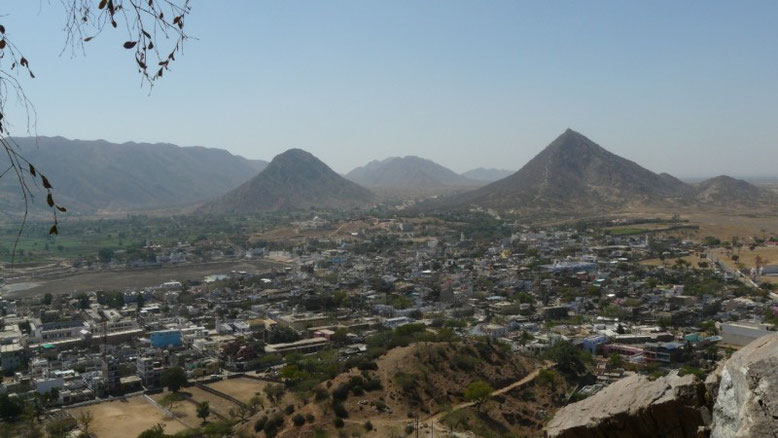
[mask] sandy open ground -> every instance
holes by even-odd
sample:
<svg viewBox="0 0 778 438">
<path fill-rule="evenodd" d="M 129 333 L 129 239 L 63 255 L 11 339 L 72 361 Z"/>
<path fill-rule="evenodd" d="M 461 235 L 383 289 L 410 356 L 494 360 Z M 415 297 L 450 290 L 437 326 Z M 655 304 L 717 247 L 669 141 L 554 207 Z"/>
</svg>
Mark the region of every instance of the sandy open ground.
<svg viewBox="0 0 778 438">
<path fill-rule="evenodd" d="M 771 246 L 767 247 L 756 247 L 753 251 L 744 246 L 741 250 L 734 250 L 730 253 L 739 256 L 737 263 L 741 263 L 748 269 L 756 267 L 756 260 L 757 256 L 762 257 L 762 263 L 768 265 L 773 265 L 778 264 L 778 247 Z M 731 260 L 730 256 L 725 249 L 717 249 L 713 251 L 713 255 L 719 258 L 730 266 L 735 266 L 735 262 Z M 771 283 L 778 283 L 778 277 L 762 277 L 761 280 Z"/>
<path fill-rule="evenodd" d="M 230 410 L 236 410 L 240 407 L 231 401 L 205 391 L 195 386 L 191 386 L 183 389 L 182 391 L 191 394 L 191 397 L 194 401 L 199 402 L 208 401 L 212 412 L 215 411 L 225 417 L 229 417 Z"/>
<path fill-rule="evenodd" d="M 756 267 L 755 266 L 757 256 L 762 257 L 762 262 L 769 265 L 778 264 L 778 247 L 771 246 L 769 247 L 756 247 L 753 251 L 745 247 L 739 250 L 734 250 L 730 252 L 734 255 L 739 255 L 738 262 L 743 263 L 748 268 Z M 732 264 L 730 257 L 725 249 L 717 249 L 713 251 L 714 255 Z"/>
<path fill-rule="evenodd" d="M 142 396 L 136 396 L 121 400 L 116 400 L 68 410 L 76 419 L 81 412 L 87 410 L 93 413 L 94 419 L 91 430 L 96 438 L 135 438 L 142 432 L 161 422 L 165 427 L 165 433 L 172 434 L 190 428 L 198 427 L 202 421 L 196 416 L 196 402 L 208 401 L 212 410 L 224 416 L 229 416 L 230 409 L 238 409 L 237 404 L 193 386 L 188 386 L 181 391 L 190 395 L 193 402 L 182 400 L 175 403 L 172 410 L 175 419 L 167 418 L 161 411 Z M 262 393 L 262 388 L 269 383 L 246 378 L 236 378 L 208 384 L 213 388 L 246 402 L 256 393 Z M 167 395 L 167 391 L 150 396 L 154 400 L 159 402 Z M 210 420 L 216 419 L 215 414 Z"/>
<path fill-rule="evenodd" d="M 723 241 L 729 240 L 734 236 L 739 236 L 741 240 L 751 237 L 756 237 L 765 238 L 771 235 L 778 235 L 778 217 L 772 216 L 755 217 L 709 214 L 692 214 L 690 215 L 682 215 L 682 218 L 690 220 L 690 224 L 696 224 L 700 225 L 700 229 L 696 234 L 701 238 L 708 236 L 713 236 L 718 238 Z"/>
<path fill-rule="evenodd" d="M 234 379 L 228 379 L 212 383 L 207 386 L 227 394 L 243 402 L 247 402 L 257 393 L 261 394 L 264 400 L 266 399 L 262 389 L 270 383 L 247 378 L 236 378 Z"/>
<path fill-rule="evenodd" d="M 197 410 L 195 404 L 185 400 L 180 400 L 175 402 L 171 411 L 178 420 L 190 427 L 194 428 L 200 425 L 202 420 L 197 417 Z M 168 393 L 168 390 L 161 393 L 152 395 L 150 397 L 160 404 Z"/>
<path fill-rule="evenodd" d="M 96 438 L 135 438 L 142 432 L 159 423 L 164 424 L 166 434 L 171 434 L 187 429 L 184 425 L 177 420 L 168 418 L 157 408 L 141 396 L 136 396 L 123 400 L 118 400 L 67 410 L 77 418 L 82 410 L 87 410 L 93 413 L 94 419 L 90 431 Z"/>
</svg>

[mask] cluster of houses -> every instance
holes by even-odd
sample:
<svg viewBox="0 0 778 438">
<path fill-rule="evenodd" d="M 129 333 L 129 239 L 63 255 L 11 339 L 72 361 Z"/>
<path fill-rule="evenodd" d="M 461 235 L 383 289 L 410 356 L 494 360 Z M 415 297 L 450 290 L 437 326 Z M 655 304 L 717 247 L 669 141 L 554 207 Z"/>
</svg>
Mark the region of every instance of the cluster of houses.
<svg viewBox="0 0 778 438">
<path fill-rule="evenodd" d="M 446 324 L 462 337 L 483 336 L 504 340 L 516 351 L 540 356 L 559 342 L 569 342 L 603 360 L 618 353 L 626 362 L 672 368 L 687 364 L 709 368 L 724 354 L 772 331 L 773 295 L 729 277 L 709 261 L 706 246 L 666 236 L 615 236 L 592 229 L 560 229 L 536 230 L 508 223 L 511 233 L 491 242 L 477 241 L 438 222 L 407 224 L 400 220 L 385 220 L 381 227 L 354 233 L 351 240 L 302 239 L 275 256 L 288 262 L 284 267 L 257 272 L 231 272 L 197 281 L 171 281 L 155 287 L 115 292 L 96 291 L 57 295 L 47 304 L 39 297 L 0 301 L 0 367 L 4 375 L 0 391 L 22 397 L 35 393 L 49 395 L 53 404 L 60 405 L 157 388 L 166 369 L 181 366 L 191 380 L 232 373 L 271 372 L 291 353 L 307 354 L 334 348 L 344 359 L 365 352 L 365 339 L 374 333 L 414 323 L 424 324 L 434 331 Z M 698 257 L 700 266 L 666 263 L 658 266 L 640 263 L 656 255 L 658 242 L 663 260 L 678 257 Z M 316 218 L 297 225 L 313 231 L 331 224 Z M 266 257 L 271 253 L 264 249 L 246 249 L 244 257 Z"/>
</svg>

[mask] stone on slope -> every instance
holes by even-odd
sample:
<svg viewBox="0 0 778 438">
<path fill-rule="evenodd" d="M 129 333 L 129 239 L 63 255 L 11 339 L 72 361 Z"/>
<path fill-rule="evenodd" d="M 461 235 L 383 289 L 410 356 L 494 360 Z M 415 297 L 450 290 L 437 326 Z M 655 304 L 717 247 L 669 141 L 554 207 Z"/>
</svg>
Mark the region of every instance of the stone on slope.
<svg viewBox="0 0 778 438">
<path fill-rule="evenodd" d="M 705 385 L 692 375 L 679 376 L 674 372 L 652 381 L 646 376 L 634 375 L 615 382 L 591 397 L 569 405 L 558 411 L 546 428 L 546 437 L 553 438 L 697 438 L 704 428 L 706 417 L 709 421 L 709 411 L 705 406 Z"/>
</svg>

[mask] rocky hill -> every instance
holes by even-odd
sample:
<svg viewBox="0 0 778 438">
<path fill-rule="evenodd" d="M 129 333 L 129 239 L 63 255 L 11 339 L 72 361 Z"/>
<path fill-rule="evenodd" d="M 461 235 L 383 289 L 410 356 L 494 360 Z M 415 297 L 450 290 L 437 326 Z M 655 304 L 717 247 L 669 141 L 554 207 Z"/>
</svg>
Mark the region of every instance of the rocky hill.
<svg viewBox="0 0 778 438">
<path fill-rule="evenodd" d="M 352 208 L 368 205 L 373 199 L 373 194 L 368 190 L 340 176 L 317 158 L 308 152 L 298 149 L 290 149 L 274 158 L 267 167 L 253 178 L 234 190 L 202 206 L 200 212 L 213 214 L 252 213 L 268 211 L 287 211 L 314 208 Z"/>
<path fill-rule="evenodd" d="M 631 161 L 611 153 L 578 132 L 568 129 L 518 171 L 507 177 L 475 190 L 428 203 L 429 208 L 468 208 L 474 206 L 516 211 L 520 213 L 541 213 L 598 214 L 640 208 L 654 208 L 680 210 L 687 208 L 735 208 L 745 206 L 772 209 L 778 199 L 774 194 L 743 181 L 726 176 L 720 176 L 695 185 L 687 184 L 667 173 L 657 174 Z"/>
<path fill-rule="evenodd" d="M 266 166 L 267 162 L 235 156 L 224 150 L 201 147 L 181 147 L 170 144 L 127 143 L 115 144 L 100 140 L 91 141 L 66 139 L 61 137 L 15 138 L 23 156 L 35 165 L 53 183 L 56 200 L 68 207 L 70 215 L 107 211 L 144 210 L 195 204 L 220 195 L 239 186 Z M 2 178 L 0 182 L 0 210 L 8 212 L 20 210 L 18 186 L 12 178 Z M 45 200 L 41 194 L 38 204 L 44 209 Z"/>
<path fill-rule="evenodd" d="M 553 211 L 605 211 L 632 205 L 661 204 L 677 201 L 692 194 L 694 189 L 669 175 L 659 175 L 628 160 L 611 153 L 579 133 L 568 129 L 516 173 L 472 192 L 452 197 L 447 201 L 447 205 L 476 205 L 484 207 L 530 211 L 536 210 Z"/>
<path fill-rule="evenodd" d="M 482 181 L 488 183 L 494 182 L 509 176 L 514 172 L 503 169 L 488 168 L 484 168 L 480 167 L 479 168 L 473 169 L 466 172 L 462 173 L 462 176 L 466 177 L 473 180 Z"/>
<path fill-rule="evenodd" d="M 483 182 L 474 180 L 458 174 L 447 168 L 430 160 L 414 156 L 394 157 L 379 161 L 372 161 L 366 165 L 354 169 L 346 175 L 348 179 L 369 188 L 388 193 L 425 196 L 444 193 L 481 186 Z"/>
<path fill-rule="evenodd" d="M 776 197 L 772 192 L 762 189 L 743 180 L 733 178 L 725 175 L 723 175 L 709 179 L 695 185 L 696 192 L 695 199 L 700 203 L 708 205 L 727 206 L 733 205 L 740 206 L 755 206 L 759 204 L 766 203 L 776 202 Z"/>
</svg>

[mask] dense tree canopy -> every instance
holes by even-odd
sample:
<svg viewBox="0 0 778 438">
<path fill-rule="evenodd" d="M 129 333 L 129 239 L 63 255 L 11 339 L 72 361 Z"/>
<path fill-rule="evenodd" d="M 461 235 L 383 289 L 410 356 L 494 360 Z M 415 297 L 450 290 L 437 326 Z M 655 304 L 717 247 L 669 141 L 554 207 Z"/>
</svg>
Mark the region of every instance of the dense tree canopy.
<svg viewBox="0 0 778 438">
<path fill-rule="evenodd" d="M 168 369 L 167 369 L 162 373 L 161 380 L 162 386 L 167 387 L 169 390 L 174 392 L 179 390 L 182 387 L 187 384 L 187 378 L 186 373 L 183 368 L 179 367 L 173 367 Z"/>
</svg>

